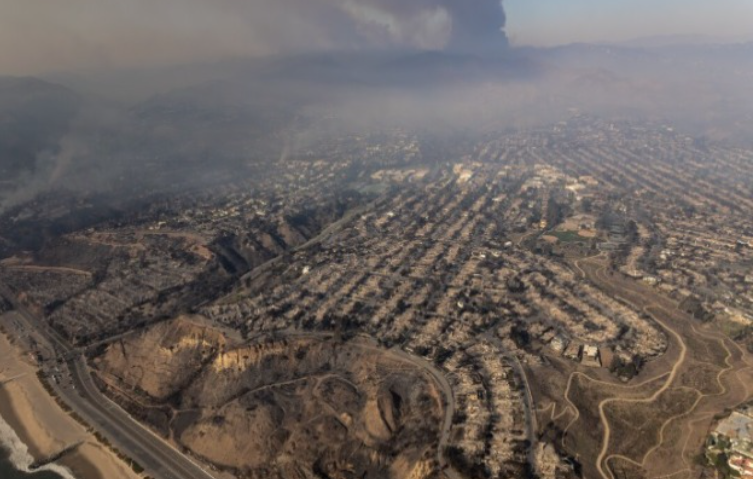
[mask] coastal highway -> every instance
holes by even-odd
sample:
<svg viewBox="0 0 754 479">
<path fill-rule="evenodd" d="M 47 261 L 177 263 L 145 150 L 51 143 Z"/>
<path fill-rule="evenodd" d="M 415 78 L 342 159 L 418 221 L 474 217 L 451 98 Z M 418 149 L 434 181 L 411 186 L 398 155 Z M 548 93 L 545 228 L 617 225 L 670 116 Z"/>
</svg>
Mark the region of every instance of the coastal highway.
<svg viewBox="0 0 754 479">
<path fill-rule="evenodd" d="M 74 388 L 51 384 L 64 403 L 86 420 L 89 426 L 99 432 L 124 453 L 144 467 L 148 474 L 157 479 L 215 479 L 212 475 L 182 453 L 139 423 L 97 389 L 92 379 L 80 350 L 74 348 L 43 320 L 15 300 L 0 284 L 0 294 L 12 303 L 15 309 L 14 315 L 49 345 L 50 349 L 56 351 L 58 356 L 67 359 L 66 364 L 71 375 L 71 384 Z M 430 363 L 395 348 L 388 351 L 396 358 L 413 364 L 429 373 L 440 387 L 447 400 L 438 446 L 437 458 L 443 473 L 449 479 L 461 479 L 460 475 L 447 463 L 443 453 L 449 438 L 455 404 L 453 392 L 443 373 Z"/>
<path fill-rule="evenodd" d="M 112 439 L 126 454 L 144 467 L 151 475 L 163 479 L 212 479 L 213 477 L 184 455 L 132 419 L 126 412 L 103 396 L 95 387 L 81 358 L 69 362 L 72 375 L 72 383 L 77 387 L 73 389 L 62 389 L 58 391 L 65 402 L 80 411 L 81 415 L 87 419 L 90 425 Z"/>
<path fill-rule="evenodd" d="M 76 388 L 64 388 L 51 384 L 64 403 L 86 420 L 89 426 L 100 433 L 125 454 L 143 467 L 149 475 L 157 479 L 214 479 L 214 477 L 184 454 L 134 420 L 122 409 L 102 394 L 95 386 L 82 356 L 78 355 L 67 362 L 71 377 L 71 382 Z M 74 351 L 72 347 L 43 321 L 16 301 L 15 297 L 0 287 L 0 294 L 14 306 L 17 319 L 22 321 L 60 354 L 66 354 Z"/>
</svg>

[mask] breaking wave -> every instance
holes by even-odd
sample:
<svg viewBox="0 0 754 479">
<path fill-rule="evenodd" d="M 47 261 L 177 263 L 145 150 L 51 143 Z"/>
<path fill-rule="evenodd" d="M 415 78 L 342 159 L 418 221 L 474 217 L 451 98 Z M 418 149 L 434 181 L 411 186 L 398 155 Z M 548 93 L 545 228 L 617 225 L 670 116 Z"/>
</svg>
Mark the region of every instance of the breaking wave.
<svg viewBox="0 0 754 479">
<path fill-rule="evenodd" d="M 14 430 L 0 416 L 0 446 L 8 451 L 9 455 L 8 459 L 15 468 L 20 471 L 30 473 L 45 471 L 52 472 L 60 476 L 64 479 L 77 479 L 68 468 L 52 463 L 33 470 L 29 468 L 34 461 L 34 459 L 29 452 L 26 444 L 22 442 Z"/>
</svg>

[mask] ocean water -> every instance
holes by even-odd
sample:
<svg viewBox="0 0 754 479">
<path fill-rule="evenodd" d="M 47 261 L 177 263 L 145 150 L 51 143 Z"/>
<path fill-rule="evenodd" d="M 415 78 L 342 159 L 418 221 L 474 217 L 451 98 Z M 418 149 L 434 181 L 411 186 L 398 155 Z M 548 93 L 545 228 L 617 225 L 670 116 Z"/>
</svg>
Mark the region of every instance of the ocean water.
<svg viewBox="0 0 754 479">
<path fill-rule="evenodd" d="M 62 476 L 50 471 L 43 471 L 32 473 L 21 472 L 14 467 L 9 458 L 10 453 L 4 449 L 0 447 L 0 479 L 62 479 Z"/>
<path fill-rule="evenodd" d="M 56 464 L 49 464 L 33 472 L 29 472 L 28 466 L 33 462 L 33 458 L 29 453 L 26 444 L 24 444 L 10 426 L 0 417 L 0 479 L 76 479 L 70 471 L 66 468 Z"/>
</svg>

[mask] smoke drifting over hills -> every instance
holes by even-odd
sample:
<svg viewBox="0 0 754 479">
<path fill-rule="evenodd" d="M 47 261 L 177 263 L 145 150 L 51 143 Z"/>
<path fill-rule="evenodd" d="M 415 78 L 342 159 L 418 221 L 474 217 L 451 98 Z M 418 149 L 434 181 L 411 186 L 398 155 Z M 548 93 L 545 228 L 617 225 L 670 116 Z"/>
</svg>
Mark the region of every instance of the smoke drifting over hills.
<svg viewBox="0 0 754 479">
<path fill-rule="evenodd" d="M 602 116 L 668 122 L 701 137 L 743 144 L 751 143 L 751 44 L 645 47 L 609 45 L 575 45 L 543 49 L 509 46 L 505 32 L 506 16 L 500 0 L 158 0 L 73 0 L 48 3 L 8 0 L 0 9 L 0 72 L 63 68 L 61 72 L 39 75 L 42 79 L 0 77 L 0 214 L 45 193 L 62 190 L 132 196 L 198 183 L 204 188 L 208 178 L 237 177 L 254 165 L 305 152 L 310 143 L 351 133 L 400 128 L 433 138 L 468 137 L 509 128 L 525 128 L 557 122 L 577 111 Z M 24 38 L 24 49 L 16 48 L 18 38 Z"/>
<path fill-rule="evenodd" d="M 204 0 L 73 0 L 65 2 L 29 2 L 25 0 L 7 0 L 0 9 L 0 74 L 35 74 L 59 70 L 135 67 L 196 62 L 225 58 L 312 51 L 416 48 L 438 50 L 449 49 L 471 53 L 481 50 L 502 49 L 508 44 L 502 30 L 506 20 L 500 0 L 217 0 L 209 2 Z"/>
<path fill-rule="evenodd" d="M 503 32 L 506 19 L 502 4 L 495 0 L 478 0 L 474 1 L 452 0 L 445 0 L 445 7 L 450 13 L 453 20 L 453 26 L 449 48 L 465 51 L 470 51 L 485 45 L 484 49 L 498 50 L 502 47 L 507 45 L 507 39 Z"/>
<path fill-rule="evenodd" d="M 434 46 L 449 50 L 466 53 L 500 51 L 507 46 L 507 39 L 504 34 L 505 16 L 501 0 L 422 0 L 416 1 L 388 0 L 347 0 L 345 6 L 356 6 L 350 11 L 361 12 L 356 18 L 365 23 L 379 23 L 378 19 L 382 18 L 387 31 L 407 39 L 409 32 L 418 30 L 429 37 L 422 40 L 429 40 L 432 35 L 439 44 Z"/>
</svg>

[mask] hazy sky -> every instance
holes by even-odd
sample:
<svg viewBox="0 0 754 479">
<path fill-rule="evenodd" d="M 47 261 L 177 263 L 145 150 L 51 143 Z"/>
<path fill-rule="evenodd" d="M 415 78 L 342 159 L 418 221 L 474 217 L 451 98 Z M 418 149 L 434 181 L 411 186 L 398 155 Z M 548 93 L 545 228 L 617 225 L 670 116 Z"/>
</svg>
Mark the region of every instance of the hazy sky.
<svg viewBox="0 0 754 479">
<path fill-rule="evenodd" d="M 646 36 L 699 34 L 717 37 L 752 38 L 753 0 L 506 0 L 505 7 L 508 19 L 507 31 L 512 44 L 550 45 L 579 42 L 628 40 Z"/>
<path fill-rule="evenodd" d="M 503 48 L 506 39 L 498 29 L 505 19 L 497 0 L 0 0 L 0 74 L 30 74 L 59 70 L 170 64 L 232 56 L 245 56 L 316 49 L 349 49 L 402 46 L 436 49 L 450 46 L 458 49 Z M 746 0 L 506 0 L 507 31 L 514 44 L 551 44 L 601 40 L 620 40 L 648 35 L 700 33 L 710 35 L 751 35 L 752 1 Z"/>
</svg>

